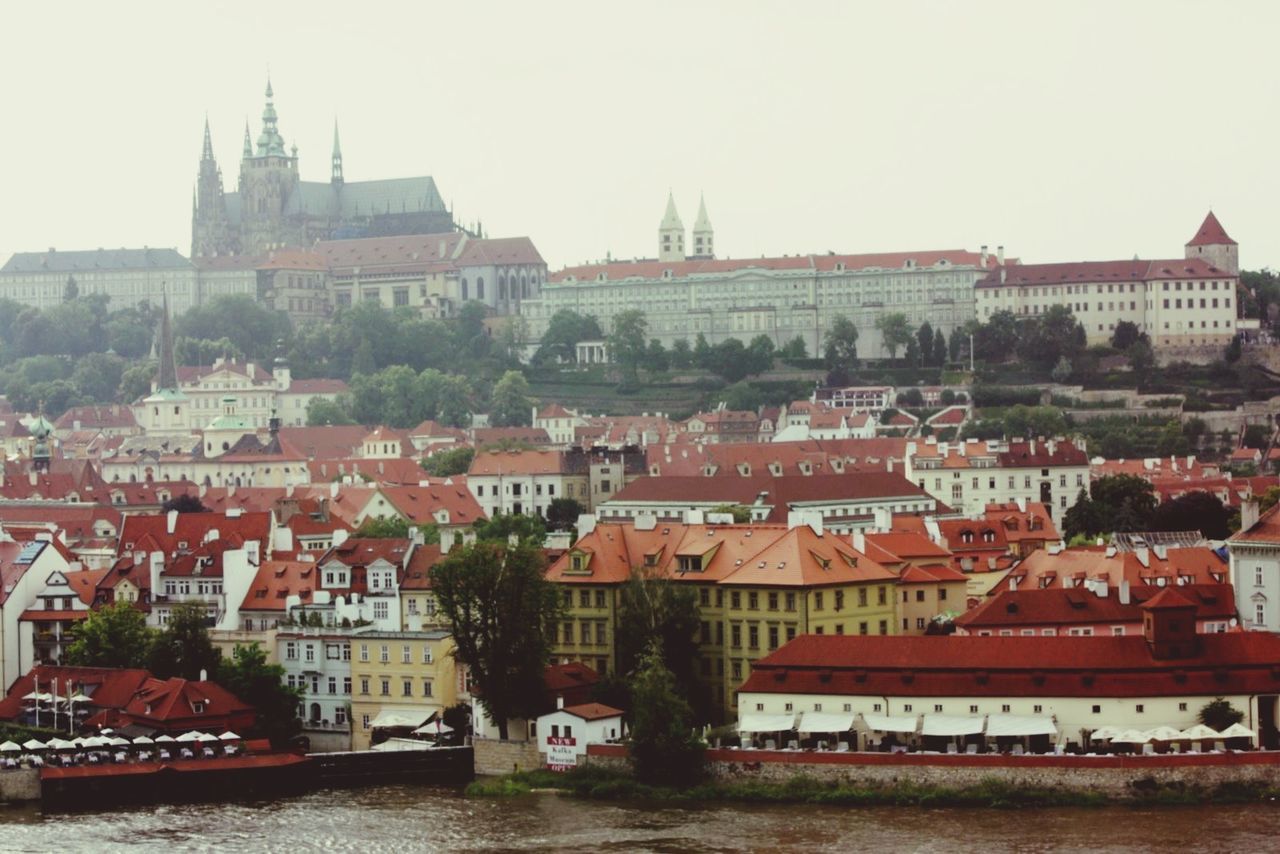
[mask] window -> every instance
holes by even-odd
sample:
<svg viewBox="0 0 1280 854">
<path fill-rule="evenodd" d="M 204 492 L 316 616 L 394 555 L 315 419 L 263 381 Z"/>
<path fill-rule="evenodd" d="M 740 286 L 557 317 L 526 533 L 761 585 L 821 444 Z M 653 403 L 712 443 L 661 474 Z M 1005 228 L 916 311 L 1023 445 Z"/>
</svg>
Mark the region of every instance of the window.
<svg viewBox="0 0 1280 854">
<path fill-rule="evenodd" d="M 360 644 L 360 661 L 365 662 L 369 662 L 369 649 L 367 644 Z"/>
<path fill-rule="evenodd" d="M 412 651 L 410 645 L 403 645 L 402 650 L 402 663 L 406 664 L 411 663 L 412 659 L 411 655 Z"/>
<path fill-rule="evenodd" d="M 422 662 L 425 664 L 429 664 L 433 663 L 433 653 L 429 644 L 423 646 L 422 653 Z"/>
<path fill-rule="evenodd" d="M 1011 710 L 1011 706 L 1008 704 L 1003 704 L 1001 707 L 1001 712 L 1008 714 Z"/>
<path fill-rule="evenodd" d="M 1139 714 L 1144 713 L 1144 704 L 1135 704 L 1135 712 Z"/>
<path fill-rule="evenodd" d="M 351 677 L 348 676 L 343 678 L 343 694 L 350 695 L 352 686 Z M 365 680 L 366 684 L 366 688 L 367 690 L 367 680 Z M 369 693 L 365 689 L 364 693 Z"/>
<path fill-rule="evenodd" d="M 1178 708 L 1179 712 L 1186 712 L 1188 709 L 1188 704 L 1185 702 L 1180 702 Z"/>
<path fill-rule="evenodd" d="M 373 614 L 375 619 L 384 620 L 388 618 L 389 610 L 389 603 L 382 601 L 375 601 L 373 605 Z"/>
<path fill-rule="evenodd" d="M 337 695 L 337 678 L 334 676 L 330 676 L 327 681 L 328 693 L 332 695 Z"/>
<path fill-rule="evenodd" d="M 942 713 L 944 707 L 940 704 L 935 704 L 933 708 L 935 713 Z"/>
<path fill-rule="evenodd" d="M 777 626 L 771 625 L 768 629 L 769 650 L 777 649 L 779 645 L 779 634 Z"/>
<path fill-rule="evenodd" d="M 824 593 L 820 591 L 814 594 L 814 610 L 820 611 L 823 610 L 824 604 Z"/>
<path fill-rule="evenodd" d="M 977 705 L 969 705 L 969 714 L 978 714 L 979 708 Z"/>
<path fill-rule="evenodd" d="M 368 731 L 370 724 L 370 715 L 364 714 L 362 717 L 362 728 Z"/>
<path fill-rule="evenodd" d="M 390 679 L 385 677 L 381 679 L 380 689 L 381 696 L 390 696 Z"/>
<path fill-rule="evenodd" d="M 904 704 L 903 709 L 904 713 L 909 713 L 913 711 L 913 707 L 912 704 Z"/>
<path fill-rule="evenodd" d="M 759 645 L 758 627 L 753 624 L 748 627 L 748 644 L 750 649 L 757 649 Z"/>
<path fill-rule="evenodd" d="M 290 641 L 286 643 L 286 654 L 285 656 L 287 660 L 297 660 L 297 650 L 295 642 Z"/>
<path fill-rule="evenodd" d="M 758 610 L 759 602 L 758 592 L 754 591 L 750 591 L 748 594 L 748 610 Z"/>
<path fill-rule="evenodd" d="M 741 626 L 736 623 L 730 626 L 731 646 L 734 648 L 741 648 Z"/>
<path fill-rule="evenodd" d="M 429 697 L 433 696 L 433 684 L 431 679 L 424 679 L 423 684 L 423 697 Z"/>
<path fill-rule="evenodd" d="M 1093 705 L 1091 710 L 1093 714 L 1101 714 L 1101 705 Z"/>
<path fill-rule="evenodd" d="M 1254 585 L 1261 588 L 1264 584 L 1263 568 L 1260 566 L 1255 568 L 1254 579 Z"/>
<path fill-rule="evenodd" d="M 413 697 L 412 688 L 412 680 L 404 678 L 402 686 L 402 696 L 407 697 Z"/>
<path fill-rule="evenodd" d="M 361 689 L 361 694 L 366 695 L 370 694 L 370 679 L 367 677 L 362 677 L 360 681 Z"/>
</svg>

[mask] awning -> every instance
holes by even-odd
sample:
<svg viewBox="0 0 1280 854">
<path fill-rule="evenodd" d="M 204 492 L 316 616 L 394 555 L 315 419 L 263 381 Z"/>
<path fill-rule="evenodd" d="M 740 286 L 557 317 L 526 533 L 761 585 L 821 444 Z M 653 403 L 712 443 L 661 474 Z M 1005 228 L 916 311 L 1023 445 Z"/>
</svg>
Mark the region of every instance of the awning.
<svg viewBox="0 0 1280 854">
<path fill-rule="evenodd" d="M 415 739 L 399 738 L 390 738 L 385 741 L 370 747 L 371 751 L 385 752 L 410 750 L 417 751 L 423 751 L 433 749 L 433 745 L 427 742 Z"/>
<path fill-rule="evenodd" d="M 960 736 L 982 733 L 984 726 L 984 719 L 980 717 L 963 717 L 934 714 L 925 714 L 921 734 L 927 736 Z"/>
<path fill-rule="evenodd" d="M 370 724 L 370 729 L 401 727 L 416 728 L 422 726 L 432 715 L 440 713 L 440 708 L 435 706 L 424 706 L 420 707 L 403 707 L 382 709 Z"/>
<path fill-rule="evenodd" d="M 427 723 L 412 732 L 416 735 L 423 735 L 453 733 L 453 728 L 445 724 L 438 718 L 433 722 Z"/>
<path fill-rule="evenodd" d="M 799 733 L 834 733 L 845 732 L 852 729 L 855 717 L 853 712 L 843 713 L 803 712 L 797 728 Z"/>
<path fill-rule="evenodd" d="M 1248 738 L 1255 741 L 1257 740 L 1257 736 L 1255 732 L 1239 723 L 1235 723 L 1219 733 L 1219 738 Z"/>
<path fill-rule="evenodd" d="M 1017 737 L 1043 735 L 1054 736 L 1058 734 L 1058 729 L 1052 718 L 1044 716 L 1030 716 L 1003 714 L 990 714 L 987 721 L 986 735 L 990 737 L 1007 736 Z"/>
<path fill-rule="evenodd" d="M 776 732 L 789 731 L 795 728 L 795 714 L 747 714 L 742 716 L 738 724 L 738 731 L 747 733 Z"/>
<path fill-rule="evenodd" d="M 880 732 L 913 733 L 917 730 L 918 720 L 917 716 L 894 716 L 863 713 L 861 717 L 867 729 Z"/>
</svg>

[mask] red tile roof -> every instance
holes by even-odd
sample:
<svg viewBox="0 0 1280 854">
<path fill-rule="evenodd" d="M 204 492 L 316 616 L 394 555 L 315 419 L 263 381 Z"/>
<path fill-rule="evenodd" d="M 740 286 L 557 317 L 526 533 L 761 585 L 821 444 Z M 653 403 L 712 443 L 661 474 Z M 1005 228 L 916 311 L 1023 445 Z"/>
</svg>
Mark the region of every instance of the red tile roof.
<svg viewBox="0 0 1280 854">
<path fill-rule="evenodd" d="M 119 429 L 138 427 L 132 408 L 126 405 L 112 404 L 110 405 L 92 405 L 73 407 L 65 411 L 53 424 L 58 430 L 82 429 Z"/>
<path fill-rule="evenodd" d="M 925 584 L 959 582 L 967 583 L 967 576 L 963 573 L 945 566 L 926 565 L 915 567 L 909 567 L 903 570 L 898 580 L 902 584 L 913 584 L 920 583 Z"/>
<path fill-rule="evenodd" d="M 65 694 L 65 687 L 69 679 L 81 691 L 89 696 L 92 707 L 117 709 L 122 708 L 129 702 L 137 690 L 152 675 L 144 669 L 127 669 L 38 665 L 16 680 L 0 703 L 0 719 L 13 720 L 21 715 L 24 704 L 22 697 L 33 691 L 37 680 L 43 693 L 50 691 L 53 678 L 59 679 L 59 694 Z"/>
<path fill-rule="evenodd" d="M 116 555 L 125 555 L 137 550 L 159 550 L 171 555 L 181 550 L 191 551 L 197 548 L 211 531 L 216 530 L 220 538 L 227 540 L 238 537 L 241 543 L 251 540 L 257 540 L 263 553 L 269 549 L 273 521 L 270 512 L 245 512 L 234 518 L 220 513 L 176 513 L 173 533 L 168 532 L 168 514 L 130 516 L 125 518 Z M 179 543 L 187 543 L 184 550 Z"/>
<path fill-rule="evenodd" d="M 281 427 L 280 436 L 311 459 L 330 459 L 350 457 L 356 452 L 368 430 L 361 425 L 337 425 L 333 426 L 299 427 Z"/>
<path fill-rule="evenodd" d="M 1142 606 L 1153 603 L 1172 590 L 1190 606 L 1196 607 L 1198 620 L 1229 620 L 1236 615 L 1233 586 L 1229 584 L 1198 584 L 1179 587 L 1152 588 L 1140 586 L 1131 589 L 1130 604 L 1122 604 L 1114 587 L 1104 597 L 1082 588 L 1019 589 L 1015 591 L 1001 589 L 955 620 L 957 625 L 971 632 L 985 629 L 1092 624 L 1142 624 Z"/>
<path fill-rule="evenodd" d="M 1204 221 L 1192 239 L 1188 241 L 1187 246 L 1221 245 L 1237 245 L 1236 241 L 1229 237 L 1213 212 L 1209 211 Z"/>
<path fill-rule="evenodd" d="M 624 711 L 599 703 L 588 703 L 570 706 L 566 706 L 559 710 L 584 720 L 591 721 L 614 717 L 619 717 L 623 715 Z"/>
<path fill-rule="evenodd" d="M 261 611 L 284 612 L 288 595 L 298 595 L 302 605 L 311 604 L 314 592 L 320 588 L 319 570 L 316 562 L 265 560 L 261 564 L 240 605 L 240 610 L 257 612 Z M 331 591 L 337 593 L 345 591 Z"/>
<path fill-rule="evenodd" d="M 1280 545 L 1280 504 L 1277 504 L 1261 515 L 1257 521 L 1248 529 L 1235 534 L 1229 538 L 1229 543 L 1264 543 Z"/>
<path fill-rule="evenodd" d="M 1140 282 L 1152 280 L 1227 277 L 1233 276 L 1199 258 L 1187 259 L 1091 261 L 1039 264 L 1006 265 L 992 272 L 976 283 L 975 288 L 992 288 L 1101 282 L 1106 283 Z"/>
</svg>

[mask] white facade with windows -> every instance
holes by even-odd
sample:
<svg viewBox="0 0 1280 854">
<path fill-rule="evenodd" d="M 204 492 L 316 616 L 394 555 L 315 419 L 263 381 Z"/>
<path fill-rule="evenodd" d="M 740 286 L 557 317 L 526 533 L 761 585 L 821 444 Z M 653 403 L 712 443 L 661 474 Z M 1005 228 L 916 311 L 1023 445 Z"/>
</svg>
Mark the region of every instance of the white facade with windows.
<svg viewBox="0 0 1280 854">
<path fill-rule="evenodd" d="M 298 712 L 305 733 L 315 742 L 319 736 L 330 749 L 349 749 L 351 728 L 351 642 L 354 632 L 333 628 L 301 628 L 279 632 L 276 637 L 277 659 L 285 671 L 285 681 L 288 687 L 302 691 Z M 345 741 L 345 747 L 335 747 L 333 735 L 339 736 L 338 741 Z"/>
</svg>

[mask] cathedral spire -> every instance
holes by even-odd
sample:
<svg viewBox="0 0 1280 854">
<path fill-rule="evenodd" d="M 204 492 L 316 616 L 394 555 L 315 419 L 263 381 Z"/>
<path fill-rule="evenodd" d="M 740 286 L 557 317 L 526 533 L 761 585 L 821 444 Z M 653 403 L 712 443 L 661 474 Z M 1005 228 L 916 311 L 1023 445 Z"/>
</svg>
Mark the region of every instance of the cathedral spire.
<svg viewBox="0 0 1280 854">
<path fill-rule="evenodd" d="M 706 211 L 705 198 L 700 196 L 700 203 L 696 221 L 692 229 L 693 249 L 693 256 L 701 258 L 714 258 L 714 232 Z"/>
<path fill-rule="evenodd" d="M 336 185 L 343 183 L 343 175 L 342 156 L 340 146 L 338 123 L 335 117 L 332 162 L 331 182 Z"/>
<path fill-rule="evenodd" d="M 246 118 L 245 128 L 243 150 L 243 156 L 248 158 L 253 156 L 253 150 L 250 131 L 249 121 Z"/>
<path fill-rule="evenodd" d="M 163 296 L 163 310 L 159 333 L 160 337 L 159 348 L 159 372 L 157 388 L 177 390 L 178 386 L 175 350 L 166 290 Z"/>
<path fill-rule="evenodd" d="M 202 160 L 210 161 L 214 159 L 211 139 L 211 135 L 208 117 L 206 114 L 203 139 Z"/>
<path fill-rule="evenodd" d="M 263 128 L 257 144 L 257 153 L 259 157 L 272 155 L 279 156 L 285 156 L 285 146 L 283 138 L 279 132 L 277 124 L 278 117 L 273 102 L 273 91 L 269 76 L 265 93 L 266 101 L 262 116 Z"/>
</svg>

